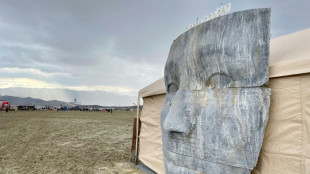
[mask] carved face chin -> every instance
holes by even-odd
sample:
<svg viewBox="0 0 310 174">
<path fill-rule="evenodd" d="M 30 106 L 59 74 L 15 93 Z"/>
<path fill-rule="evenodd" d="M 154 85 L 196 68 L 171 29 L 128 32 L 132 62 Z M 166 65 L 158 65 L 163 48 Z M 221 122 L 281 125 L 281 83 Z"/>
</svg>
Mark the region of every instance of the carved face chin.
<svg viewBox="0 0 310 174">
<path fill-rule="evenodd" d="M 165 68 L 165 80 L 167 91 L 165 101 L 161 115 L 161 123 L 163 143 L 163 150 L 166 173 L 181 174 L 197 173 L 224 174 L 244 174 L 249 173 L 255 167 L 263 140 L 264 131 L 268 118 L 270 99 L 270 90 L 261 86 L 268 84 L 269 77 L 268 73 L 270 9 L 254 9 L 226 15 L 201 24 L 179 36 L 172 44 Z"/>
</svg>

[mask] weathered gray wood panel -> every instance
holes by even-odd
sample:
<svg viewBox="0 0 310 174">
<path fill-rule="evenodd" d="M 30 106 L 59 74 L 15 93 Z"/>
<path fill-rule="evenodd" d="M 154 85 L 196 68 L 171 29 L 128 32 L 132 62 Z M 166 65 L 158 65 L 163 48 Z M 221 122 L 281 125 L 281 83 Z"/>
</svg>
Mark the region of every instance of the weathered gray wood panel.
<svg viewBox="0 0 310 174">
<path fill-rule="evenodd" d="M 261 87 L 268 83 L 269 75 L 268 71 L 270 30 L 270 9 L 254 9 L 234 13 L 220 17 L 202 24 L 180 35 L 172 44 L 165 68 L 165 79 L 167 94 L 161 116 L 161 120 L 163 140 L 163 148 L 166 173 L 210 173 L 214 174 L 221 173 L 232 173 L 237 174 L 250 172 L 256 164 L 262 143 L 265 127 L 267 122 L 270 102 L 270 88 Z"/>
</svg>

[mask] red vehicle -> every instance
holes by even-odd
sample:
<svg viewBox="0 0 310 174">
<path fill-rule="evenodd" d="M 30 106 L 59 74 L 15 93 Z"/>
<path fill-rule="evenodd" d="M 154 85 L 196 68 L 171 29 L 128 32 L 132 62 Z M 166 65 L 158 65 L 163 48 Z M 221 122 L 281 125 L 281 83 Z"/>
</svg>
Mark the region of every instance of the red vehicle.
<svg viewBox="0 0 310 174">
<path fill-rule="evenodd" d="M 10 109 L 10 103 L 7 101 L 0 101 L 1 111 L 6 111 L 6 109 L 7 107 L 9 111 Z"/>
</svg>

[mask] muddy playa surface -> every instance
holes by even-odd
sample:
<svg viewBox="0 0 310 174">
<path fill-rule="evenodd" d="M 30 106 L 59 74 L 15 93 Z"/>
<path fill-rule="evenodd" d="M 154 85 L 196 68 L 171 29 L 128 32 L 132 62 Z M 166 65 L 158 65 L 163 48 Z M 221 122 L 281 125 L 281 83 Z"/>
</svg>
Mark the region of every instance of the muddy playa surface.
<svg viewBox="0 0 310 174">
<path fill-rule="evenodd" d="M 91 112 L 69 111 L 64 112 L 48 111 L 13 111 L 8 113 L 0 112 L 0 173 L 58 173 L 93 173 L 97 174 L 102 173 L 106 174 L 113 173 L 144 173 L 137 169 L 133 164 L 129 162 L 131 142 L 133 118 L 135 117 L 136 112 L 126 111 L 113 112 L 113 114 L 100 112 Z"/>
</svg>

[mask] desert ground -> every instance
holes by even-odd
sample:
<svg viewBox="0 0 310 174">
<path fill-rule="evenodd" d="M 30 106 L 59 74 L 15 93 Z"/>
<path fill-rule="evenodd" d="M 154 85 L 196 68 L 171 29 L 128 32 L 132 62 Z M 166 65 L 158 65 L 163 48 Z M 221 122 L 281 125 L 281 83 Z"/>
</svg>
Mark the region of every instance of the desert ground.
<svg viewBox="0 0 310 174">
<path fill-rule="evenodd" d="M 95 112 L 67 111 L 13 111 L 8 113 L 0 112 L 0 174 L 23 173 L 84 173 L 93 173 L 97 174 L 102 173 L 106 174 L 113 173 L 130 173 L 135 174 L 140 173 L 144 173 L 129 162 L 131 142 L 133 118 L 135 117 L 136 112 L 128 111 L 114 111 L 113 113 Z"/>
</svg>

